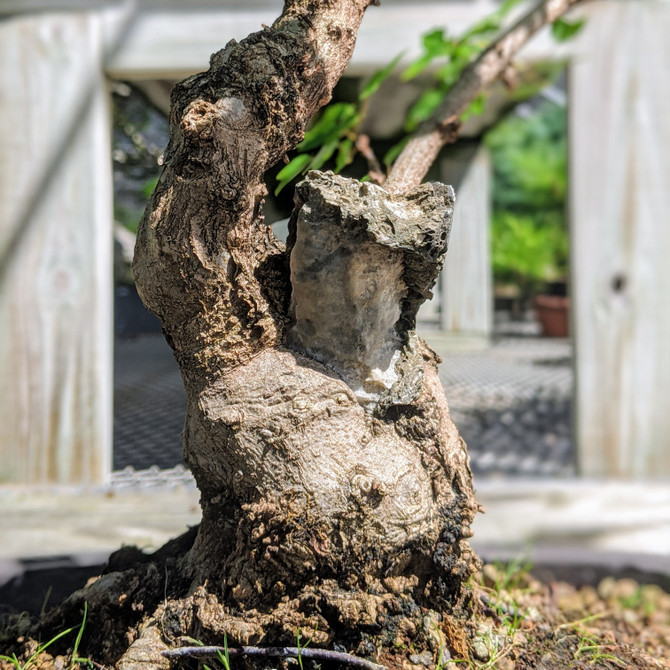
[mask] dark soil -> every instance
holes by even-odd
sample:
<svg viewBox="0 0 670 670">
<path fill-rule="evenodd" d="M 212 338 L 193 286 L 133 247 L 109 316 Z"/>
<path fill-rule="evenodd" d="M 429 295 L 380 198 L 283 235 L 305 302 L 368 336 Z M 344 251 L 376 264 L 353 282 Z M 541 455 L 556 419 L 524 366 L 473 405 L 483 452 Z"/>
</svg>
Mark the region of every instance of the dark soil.
<svg viewBox="0 0 670 670">
<path fill-rule="evenodd" d="M 26 612 L 34 618 L 51 606 L 61 602 L 74 591 L 84 586 L 89 579 L 100 574 L 105 567 L 105 563 L 94 563 L 86 565 L 78 565 L 69 557 L 55 557 L 46 559 L 21 561 L 21 572 L 4 581 L 0 575 L 0 614 L 5 615 L 13 613 Z"/>
<path fill-rule="evenodd" d="M 470 594 L 462 611 L 431 621 L 441 642 L 419 648 L 414 645 L 412 631 L 397 625 L 396 639 L 383 650 L 368 649 L 369 655 L 388 667 L 406 670 L 435 669 L 561 670 L 567 668 L 638 668 L 645 669 L 670 668 L 670 600 L 668 576 L 622 570 L 614 576 L 595 566 L 536 566 L 530 571 L 517 565 L 489 565 L 469 584 Z M 46 596 L 53 604 L 98 572 L 95 566 L 61 565 L 29 565 L 23 575 L 0 587 L 2 620 L 0 626 L 0 653 L 15 653 L 24 663 L 36 649 L 40 630 L 30 626 L 43 608 Z M 113 587 L 119 590 L 118 600 L 128 593 L 135 604 L 119 608 L 116 617 L 109 611 L 101 618 L 90 613 L 78 652 L 95 662 L 87 667 L 104 667 L 95 661 L 110 654 L 101 652 L 101 638 L 126 646 L 148 611 L 162 600 L 163 594 L 154 592 L 163 575 L 140 554 L 126 549 L 114 567 L 140 559 L 143 563 L 125 574 Z M 77 629 L 33 659 L 31 667 L 67 668 Z M 356 649 L 332 643 L 329 648 L 366 655 L 360 643 Z M 271 664 L 253 666 L 269 668 L 289 667 L 289 662 L 275 659 Z M 195 660 L 182 660 L 171 667 L 199 667 Z M 232 668 L 252 667 L 247 660 L 232 659 Z M 305 670 L 318 668 L 313 662 L 301 659 Z M 16 667 L 12 663 L 0 661 L 1 670 Z M 55 608 L 46 618 L 53 624 Z M 61 631 L 73 623 L 63 620 Z M 338 665 L 322 663 L 324 670 Z M 185 641 L 176 639 L 172 642 L 177 647 Z M 430 631 L 424 631 L 423 640 L 430 638 Z M 210 659 L 209 667 L 221 667 Z M 163 630 L 171 624 L 166 619 Z"/>
</svg>

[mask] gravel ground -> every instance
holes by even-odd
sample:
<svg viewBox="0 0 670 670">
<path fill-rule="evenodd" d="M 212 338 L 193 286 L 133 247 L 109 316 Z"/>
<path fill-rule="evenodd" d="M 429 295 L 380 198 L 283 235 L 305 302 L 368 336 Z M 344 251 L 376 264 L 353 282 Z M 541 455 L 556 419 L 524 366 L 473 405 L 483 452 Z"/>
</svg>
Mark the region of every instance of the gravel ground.
<svg viewBox="0 0 670 670">
<path fill-rule="evenodd" d="M 597 668 L 613 670 L 631 668 L 658 670 L 670 667 L 670 594 L 658 584 L 607 575 L 595 584 L 582 584 L 550 579 L 540 582 L 524 569 L 518 570 L 512 565 L 488 564 L 477 579 L 482 607 L 468 632 L 468 664 L 460 660 L 448 660 L 443 667 L 451 670 L 466 667 L 476 670 L 559 670 L 567 669 L 586 670 Z"/>
<path fill-rule="evenodd" d="M 186 398 L 177 364 L 169 347 L 161 335 L 145 335 L 133 338 L 117 338 L 115 346 L 114 433 L 113 470 L 118 471 L 128 468 L 144 470 L 155 466 L 155 470 L 171 468 L 183 463 L 181 438 L 186 406 Z"/>
<path fill-rule="evenodd" d="M 455 422 L 468 445 L 473 471 L 480 476 L 502 476 L 515 475 L 543 477 L 574 476 L 575 459 L 570 420 L 572 380 L 570 343 L 564 340 L 550 340 L 532 336 L 518 337 L 505 336 L 497 339 L 488 347 L 474 351 L 454 350 L 448 346 L 436 346 L 443 362 L 439 370 Z M 144 479 L 161 479 L 160 471 L 173 468 L 183 463 L 181 437 L 186 401 L 179 372 L 171 351 L 160 334 L 145 334 L 134 338 L 117 337 L 115 355 L 114 470 L 118 481 L 127 481 L 133 471 L 153 469 Z"/>
<path fill-rule="evenodd" d="M 578 578 L 568 583 L 551 577 L 539 580 L 524 568 L 513 564 L 488 564 L 470 582 L 470 594 L 461 613 L 439 615 L 431 620 L 434 627 L 427 644 L 407 652 L 399 626 L 395 648 L 389 649 L 381 660 L 389 668 L 461 670 L 589 670 L 596 668 L 603 670 L 663 670 L 670 667 L 670 595 L 662 585 L 640 574 L 641 580 L 611 575 L 586 584 Z M 15 652 L 20 661 L 34 660 L 34 666 L 46 669 L 70 667 L 75 660 L 62 649 L 63 656 L 51 656 L 56 646 L 33 658 L 38 642 L 25 635 L 30 621 L 26 613 L 21 614 L 10 604 L 0 615 L 0 647 L 7 653 Z M 32 575 L 31 590 L 41 595 L 46 583 L 56 578 L 63 580 L 67 578 L 80 585 L 96 570 L 79 570 L 69 576 L 62 570 Z M 15 665 L 9 657 L 0 658 L 0 670 L 15 670 Z M 45 599 L 33 598 L 32 614 L 37 615 Z M 120 606 L 117 613 L 120 627 L 128 626 Z M 89 638 L 82 636 L 84 656 L 92 652 L 86 648 Z M 25 583 L 23 598 L 13 601 L 25 610 Z M 305 669 L 319 668 L 312 661 L 304 660 Z M 290 667 L 285 663 L 271 667 Z"/>
<path fill-rule="evenodd" d="M 440 368 L 440 376 L 451 408 L 452 416 L 468 446 L 473 472 L 479 475 L 501 476 L 514 475 L 549 477 L 567 477 L 575 475 L 575 454 L 571 431 L 572 381 L 571 344 L 565 340 L 552 340 L 535 337 L 506 337 L 495 340 L 491 346 L 479 351 L 440 351 L 443 362 Z"/>
<path fill-rule="evenodd" d="M 516 475 L 566 477 L 575 476 L 575 457 L 570 425 L 571 399 L 558 393 L 553 389 L 538 389 L 536 397 L 521 400 L 503 399 L 497 407 L 482 403 L 478 405 L 452 405 L 453 418 L 468 446 L 473 472 L 480 475 Z"/>
</svg>

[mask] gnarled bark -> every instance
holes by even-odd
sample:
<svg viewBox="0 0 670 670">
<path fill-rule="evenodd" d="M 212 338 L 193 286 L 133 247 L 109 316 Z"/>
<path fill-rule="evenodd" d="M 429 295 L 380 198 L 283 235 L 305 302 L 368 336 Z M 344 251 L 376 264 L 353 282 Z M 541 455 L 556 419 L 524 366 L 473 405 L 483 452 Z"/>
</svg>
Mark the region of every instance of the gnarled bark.
<svg viewBox="0 0 670 670">
<path fill-rule="evenodd" d="M 451 420 L 436 370 L 436 358 L 414 334 L 416 310 L 429 293 L 444 260 L 453 205 L 451 188 L 429 183 L 402 195 L 328 174 L 312 173 L 297 190 L 288 252 L 263 223 L 264 172 L 298 142 L 310 117 L 327 100 L 349 57 L 367 0 L 294 1 L 273 26 L 213 55 L 210 70 L 175 87 L 165 168 L 139 229 L 134 268 L 138 289 L 146 305 L 159 316 L 181 369 L 189 401 L 184 436 L 185 457 L 200 487 L 203 519 L 193 546 L 179 566 L 195 590 L 190 597 L 165 604 L 161 617 L 181 621 L 182 629 L 224 633 L 234 643 L 288 643 L 298 626 L 316 631 L 322 644 L 343 638 L 359 646 L 366 636 L 384 635 L 388 646 L 396 639 L 399 619 L 409 620 L 404 629 L 430 639 L 425 612 L 453 606 L 477 562 L 466 541 L 476 508 L 465 448 Z"/>
<path fill-rule="evenodd" d="M 451 188 L 428 184 L 405 196 L 390 197 L 381 188 L 338 177 L 313 173 L 298 189 L 298 203 L 292 225 L 291 279 L 297 290 L 288 313 L 292 319 L 287 345 L 268 347 L 249 360 L 200 380 L 197 393 L 191 392 L 185 435 L 186 457 L 202 491 L 203 523 L 189 564 L 197 581 L 215 578 L 242 605 L 259 605 L 280 581 L 279 597 L 324 576 L 348 580 L 351 576 L 394 577 L 406 573 L 422 576 L 424 585 L 440 573 L 432 561 L 438 546 L 458 564 L 462 552 L 470 556 L 462 542 L 474 509 L 465 448 L 448 416 L 433 357 L 413 332 L 415 316 L 441 266 L 453 205 Z M 469 575 L 469 558 L 458 570 L 459 576 Z M 453 538 L 445 544 L 443 533 L 447 525 Z M 447 588 L 457 591 L 458 578 Z"/>
</svg>

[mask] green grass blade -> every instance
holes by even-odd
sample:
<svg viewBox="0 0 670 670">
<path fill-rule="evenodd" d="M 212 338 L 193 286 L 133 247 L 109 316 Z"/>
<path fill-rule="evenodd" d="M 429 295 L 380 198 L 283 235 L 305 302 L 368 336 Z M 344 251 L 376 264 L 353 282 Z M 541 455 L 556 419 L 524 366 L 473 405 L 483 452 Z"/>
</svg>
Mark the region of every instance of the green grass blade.
<svg viewBox="0 0 670 670">
<path fill-rule="evenodd" d="M 73 648 L 72 656 L 73 658 L 77 657 L 78 650 L 83 634 L 86 622 L 87 614 L 87 601 L 84 601 L 84 609 L 82 622 L 79 628 L 75 641 Z"/>
</svg>

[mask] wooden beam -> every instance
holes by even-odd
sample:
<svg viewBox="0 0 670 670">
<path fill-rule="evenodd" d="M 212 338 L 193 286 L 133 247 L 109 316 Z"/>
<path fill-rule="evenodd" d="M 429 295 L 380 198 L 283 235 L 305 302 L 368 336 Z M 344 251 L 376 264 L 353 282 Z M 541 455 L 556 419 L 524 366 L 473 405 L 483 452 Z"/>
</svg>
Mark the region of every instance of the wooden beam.
<svg viewBox="0 0 670 670">
<path fill-rule="evenodd" d="M 621 0 L 617 2 L 598 1 L 587 5 L 589 18 L 580 58 L 571 67 L 569 81 L 569 140 L 573 310 L 576 352 L 576 432 L 580 470 L 584 475 L 642 478 L 670 478 L 670 297 L 670 227 L 667 220 L 670 207 L 670 104 L 666 83 L 670 51 L 670 4 L 654 0 Z"/>
<path fill-rule="evenodd" d="M 283 0 L 133 0 L 129 2 L 125 0 L 3 0 L 0 6 L 0 15 L 13 15 L 29 13 L 60 12 L 69 11 L 82 12 L 105 9 L 115 10 L 131 4 L 140 12 L 193 9 L 219 9 L 223 7 L 230 12 L 251 7 L 259 8 L 272 8 L 278 16 L 283 5 Z"/>
<path fill-rule="evenodd" d="M 241 40 L 249 33 L 261 30 L 263 23 L 270 26 L 281 10 L 281 1 L 231 6 L 225 4 L 212 7 L 210 3 L 173 3 L 159 7 L 140 2 L 135 20 L 123 43 L 109 62 L 107 70 L 112 77 L 122 79 L 171 79 L 183 77 L 207 69 L 210 55 L 219 50 L 231 39 Z M 418 4 L 409 5 L 403 0 L 395 0 L 371 9 L 360 29 L 355 50 L 347 72 L 353 76 L 364 75 L 386 64 L 401 51 L 405 51 L 407 62 L 420 54 L 420 36 L 440 26 L 446 27 L 450 34 L 456 35 L 500 6 L 492 0 L 481 0 L 477 2 L 432 2 L 424 0 Z M 534 41 L 523 52 L 527 58 L 563 57 L 571 47 L 567 45 L 557 46 L 546 34 Z M 110 21 L 112 32 L 114 22 Z"/>
<path fill-rule="evenodd" d="M 0 370 L 0 481 L 20 483 L 104 484 L 111 470 L 112 410 L 112 353 L 113 327 L 111 131 L 106 84 L 102 71 L 103 35 L 101 16 L 82 14 L 37 14 L 7 19 L 0 23 L 0 296 Z"/>
<path fill-rule="evenodd" d="M 98 11 L 105 19 L 105 45 L 110 54 L 107 71 L 114 78 L 130 80 L 179 79 L 207 69 L 210 55 L 219 50 L 231 39 L 241 40 L 249 33 L 261 30 L 263 24 L 271 25 L 281 11 L 283 0 L 135 0 L 131 3 L 120 0 L 4 0 L 0 5 L 0 17 L 59 11 Z M 372 70 L 383 66 L 403 50 L 407 62 L 420 54 L 420 36 L 438 27 L 444 27 L 454 36 L 499 7 L 497 0 L 424 0 L 410 5 L 404 0 L 384 0 L 379 7 L 372 8 L 362 25 L 348 73 L 353 76 L 366 75 Z M 522 57 L 526 59 L 561 58 L 572 52 L 572 44 L 557 45 L 545 32 L 524 48 Z M 121 40 L 117 45 L 119 17 L 130 13 L 134 14 Z M 517 15 L 535 0 L 526 0 L 512 14 Z"/>
</svg>

